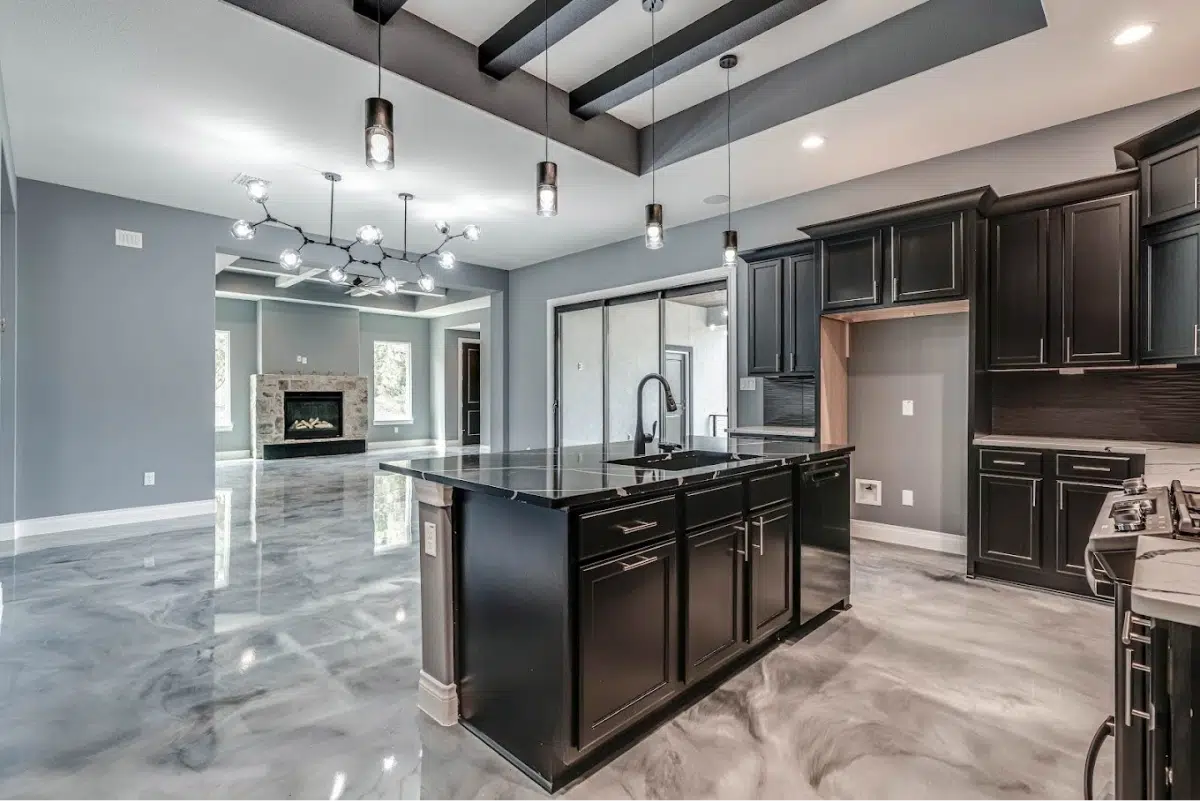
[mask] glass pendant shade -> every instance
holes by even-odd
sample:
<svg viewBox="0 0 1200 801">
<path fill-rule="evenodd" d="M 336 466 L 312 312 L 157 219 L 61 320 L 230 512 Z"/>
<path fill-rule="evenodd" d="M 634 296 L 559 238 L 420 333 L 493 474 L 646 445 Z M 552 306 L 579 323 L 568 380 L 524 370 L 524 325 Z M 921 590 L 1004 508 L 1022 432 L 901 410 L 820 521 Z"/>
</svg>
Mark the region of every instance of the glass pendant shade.
<svg viewBox="0 0 1200 801">
<path fill-rule="evenodd" d="M 253 180 L 246 184 L 247 193 L 250 199 L 259 203 L 263 203 L 269 199 L 268 185 L 265 181 L 259 180 Z"/>
<path fill-rule="evenodd" d="M 329 272 L 329 279 L 335 283 L 340 283 L 344 281 L 346 277 L 346 271 L 341 267 L 334 267 Z"/>
<path fill-rule="evenodd" d="M 453 268 L 456 263 L 456 257 L 452 252 L 444 251 L 438 255 L 438 262 L 441 267 L 448 270 Z"/>
<path fill-rule="evenodd" d="M 378 170 L 392 170 L 395 164 L 393 115 L 393 104 L 380 96 L 366 99 L 366 122 L 365 131 L 366 165 Z"/>
<path fill-rule="evenodd" d="M 303 260 L 299 252 L 291 247 L 282 251 L 279 258 L 279 262 L 282 267 L 287 270 L 293 271 L 297 269 L 301 266 Z"/>
<path fill-rule="evenodd" d="M 435 287 L 434 279 L 429 274 L 423 274 L 418 280 L 418 285 L 422 291 L 428 292 L 432 292 Z"/>
<path fill-rule="evenodd" d="M 449 224 L 447 222 L 439 220 L 434 223 L 435 227 L 439 234 L 445 236 L 449 234 L 450 228 Z"/>
<path fill-rule="evenodd" d="M 366 245 L 377 245 L 383 240 L 383 234 L 381 229 L 374 225 L 368 224 L 360 227 L 356 233 L 356 238 L 359 243 Z"/>
<path fill-rule="evenodd" d="M 539 163 L 537 167 L 537 216 L 549 217 L 556 216 L 558 212 L 557 164 L 553 162 L 545 161 Z"/>
<path fill-rule="evenodd" d="M 240 219 L 235 222 L 231 227 L 231 234 L 235 239 L 244 241 L 253 239 L 255 234 L 255 229 L 253 225 L 246 220 Z"/>
<path fill-rule="evenodd" d="M 391 276 L 387 276 L 384 280 L 382 286 L 383 290 L 389 294 L 393 294 L 398 290 L 399 286 L 398 280 Z"/>
<path fill-rule="evenodd" d="M 723 263 L 725 267 L 730 268 L 736 267 L 738 262 L 738 238 L 736 230 L 728 230 L 723 233 Z"/>
<path fill-rule="evenodd" d="M 661 249 L 665 243 L 665 234 L 663 222 L 663 208 L 661 204 L 654 203 L 646 206 L 646 223 L 645 246 L 653 250 Z"/>
<path fill-rule="evenodd" d="M 473 224 L 469 224 L 464 229 L 464 237 L 470 241 L 478 241 L 480 237 L 481 233 L 479 226 Z"/>
</svg>

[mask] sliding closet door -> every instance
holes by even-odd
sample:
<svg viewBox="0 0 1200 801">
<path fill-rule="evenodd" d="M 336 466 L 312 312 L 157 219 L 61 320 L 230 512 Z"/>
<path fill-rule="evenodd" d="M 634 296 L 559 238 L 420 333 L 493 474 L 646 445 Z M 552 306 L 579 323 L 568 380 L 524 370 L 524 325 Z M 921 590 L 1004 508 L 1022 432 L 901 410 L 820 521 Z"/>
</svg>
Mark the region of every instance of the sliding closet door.
<svg viewBox="0 0 1200 801">
<path fill-rule="evenodd" d="M 603 441 L 604 387 L 603 306 L 598 305 L 588 308 L 561 312 L 557 315 L 558 325 L 558 389 L 557 400 L 559 445 L 566 446 L 598 443 Z"/>
<path fill-rule="evenodd" d="M 656 296 L 646 299 L 611 303 L 607 308 L 607 350 L 608 442 L 624 442 L 633 440 L 637 410 L 635 397 L 638 383 L 646 374 L 660 372 L 661 343 L 660 338 L 660 299 Z M 659 417 L 661 386 L 657 382 L 645 388 L 642 405 L 645 430 L 648 435 Z"/>
</svg>

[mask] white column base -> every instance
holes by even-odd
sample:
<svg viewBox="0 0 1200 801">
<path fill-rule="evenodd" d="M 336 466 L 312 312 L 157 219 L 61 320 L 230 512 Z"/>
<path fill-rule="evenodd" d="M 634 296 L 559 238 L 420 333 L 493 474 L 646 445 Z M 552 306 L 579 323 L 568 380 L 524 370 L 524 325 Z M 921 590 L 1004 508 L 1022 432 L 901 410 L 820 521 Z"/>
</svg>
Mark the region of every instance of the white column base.
<svg viewBox="0 0 1200 801">
<path fill-rule="evenodd" d="M 459 716 L 459 705 L 456 685 L 445 685 L 422 670 L 419 677 L 417 705 L 419 709 L 439 724 L 443 726 L 452 726 L 457 724 Z"/>
</svg>

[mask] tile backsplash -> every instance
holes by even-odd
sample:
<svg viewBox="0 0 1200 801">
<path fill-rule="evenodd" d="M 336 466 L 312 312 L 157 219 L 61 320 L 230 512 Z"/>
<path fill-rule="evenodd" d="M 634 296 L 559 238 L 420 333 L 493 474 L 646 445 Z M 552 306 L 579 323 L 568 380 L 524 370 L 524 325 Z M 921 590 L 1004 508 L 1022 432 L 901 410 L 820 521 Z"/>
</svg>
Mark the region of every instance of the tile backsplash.
<svg viewBox="0 0 1200 801">
<path fill-rule="evenodd" d="M 806 427 L 816 427 L 815 395 L 817 382 L 812 378 L 780 377 L 763 378 L 763 424 Z"/>
</svg>

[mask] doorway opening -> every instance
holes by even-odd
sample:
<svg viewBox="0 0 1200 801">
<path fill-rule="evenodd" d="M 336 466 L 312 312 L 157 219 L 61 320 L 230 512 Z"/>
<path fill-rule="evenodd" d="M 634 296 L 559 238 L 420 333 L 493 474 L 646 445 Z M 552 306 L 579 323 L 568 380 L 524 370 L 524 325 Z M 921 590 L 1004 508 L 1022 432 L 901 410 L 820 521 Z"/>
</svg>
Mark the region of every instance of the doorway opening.
<svg viewBox="0 0 1200 801">
<path fill-rule="evenodd" d="M 482 400 L 480 371 L 481 341 L 477 339 L 459 339 L 459 414 L 459 440 L 462 445 L 479 445 L 481 440 L 482 422 Z"/>
</svg>

